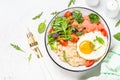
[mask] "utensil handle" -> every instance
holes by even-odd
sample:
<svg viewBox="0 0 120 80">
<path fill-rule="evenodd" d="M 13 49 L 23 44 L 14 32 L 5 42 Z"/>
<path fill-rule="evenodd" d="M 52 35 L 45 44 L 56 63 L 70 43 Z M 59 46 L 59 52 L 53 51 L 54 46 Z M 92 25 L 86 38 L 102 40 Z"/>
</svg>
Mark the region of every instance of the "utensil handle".
<svg viewBox="0 0 120 80">
<path fill-rule="evenodd" d="M 43 56 L 41 52 L 37 46 L 35 49 L 34 49 L 36 53 L 38 58 L 42 58 Z"/>
</svg>

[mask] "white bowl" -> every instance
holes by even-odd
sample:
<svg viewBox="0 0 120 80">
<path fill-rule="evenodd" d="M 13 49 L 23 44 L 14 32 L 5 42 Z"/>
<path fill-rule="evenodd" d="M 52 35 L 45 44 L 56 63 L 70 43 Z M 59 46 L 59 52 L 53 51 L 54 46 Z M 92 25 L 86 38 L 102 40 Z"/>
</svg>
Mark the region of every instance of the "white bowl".
<svg viewBox="0 0 120 80">
<path fill-rule="evenodd" d="M 48 42 L 48 38 L 47 37 L 49 30 L 50 30 L 52 21 L 56 18 L 54 16 L 53 18 L 48 25 L 45 33 L 45 43 L 46 49 L 48 53 L 48 54 L 55 64 L 56 64 L 62 68 L 66 70 L 77 72 L 82 71 L 88 70 L 96 66 L 100 63 L 101 63 L 103 59 L 104 59 L 107 54 L 110 47 L 111 41 L 111 36 L 109 28 L 106 22 L 101 15 L 100 15 L 96 12 L 90 9 L 83 7 L 71 7 L 73 8 L 69 8 L 62 11 L 57 14 L 57 16 L 63 16 L 66 11 L 73 11 L 74 9 L 77 10 L 81 11 L 81 12 L 83 16 L 86 15 L 91 14 L 89 13 L 94 13 L 100 16 L 101 22 L 103 23 L 108 34 L 108 45 L 105 53 L 106 53 L 102 58 L 91 66 L 89 67 L 81 66 L 77 67 L 73 67 L 60 60 L 58 56 L 51 50 L 49 45 L 47 44 Z"/>
</svg>

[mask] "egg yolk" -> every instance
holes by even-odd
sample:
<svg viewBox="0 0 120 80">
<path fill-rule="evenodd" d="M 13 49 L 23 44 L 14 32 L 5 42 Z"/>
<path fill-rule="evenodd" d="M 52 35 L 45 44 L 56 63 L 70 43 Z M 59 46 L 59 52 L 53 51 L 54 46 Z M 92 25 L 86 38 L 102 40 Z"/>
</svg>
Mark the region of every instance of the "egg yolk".
<svg viewBox="0 0 120 80">
<path fill-rule="evenodd" d="M 80 51 L 85 54 L 90 54 L 94 49 L 94 45 L 91 41 L 87 40 L 83 41 L 82 41 L 79 47 Z"/>
</svg>

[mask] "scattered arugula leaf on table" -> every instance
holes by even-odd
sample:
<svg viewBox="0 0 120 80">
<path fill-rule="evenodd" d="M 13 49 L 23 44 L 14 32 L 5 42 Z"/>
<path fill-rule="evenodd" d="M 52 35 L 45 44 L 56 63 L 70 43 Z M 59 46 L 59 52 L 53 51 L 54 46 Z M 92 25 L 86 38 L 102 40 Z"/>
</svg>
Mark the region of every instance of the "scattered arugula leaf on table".
<svg viewBox="0 0 120 80">
<path fill-rule="evenodd" d="M 31 19 L 34 20 L 35 20 L 41 17 L 43 13 L 42 11 L 41 13 L 36 16 Z"/>
<path fill-rule="evenodd" d="M 68 8 L 69 7 L 73 4 L 75 4 L 76 0 L 70 0 L 68 4 Z"/>
<path fill-rule="evenodd" d="M 31 53 L 28 57 L 28 62 L 30 62 L 32 58 L 32 54 Z"/>
<path fill-rule="evenodd" d="M 51 15 L 55 15 L 59 13 L 58 11 L 54 11 L 56 12 L 52 12 Z"/>
<path fill-rule="evenodd" d="M 113 35 L 116 40 L 120 41 L 120 32 L 117 33 Z"/>
<path fill-rule="evenodd" d="M 115 27 L 118 27 L 120 24 L 120 20 L 116 22 L 118 23 L 115 24 Z"/>
<path fill-rule="evenodd" d="M 38 31 L 40 34 L 44 32 L 46 28 L 46 21 L 42 22 L 38 25 Z"/>
<path fill-rule="evenodd" d="M 22 50 L 18 45 L 14 44 L 11 43 L 10 45 L 15 49 L 19 51 L 26 52 Z"/>
<path fill-rule="evenodd" d="M 100 20 L 99 16 L 96 14 L 93 13 L 89 14 L 90 21 L 93 22 L 99 22 Z"/>
</svg>

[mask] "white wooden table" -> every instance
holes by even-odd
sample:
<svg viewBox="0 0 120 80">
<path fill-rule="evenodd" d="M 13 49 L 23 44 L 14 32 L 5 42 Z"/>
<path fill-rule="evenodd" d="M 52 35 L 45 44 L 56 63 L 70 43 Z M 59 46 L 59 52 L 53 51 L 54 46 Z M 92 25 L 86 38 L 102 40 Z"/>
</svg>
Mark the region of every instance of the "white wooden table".
<svg viewBox="0 0 120 80">
<path fill-rule="evenodd" d="M 84 73 L 79 72 L 75 73 L 76 72 L 70 72 L 62 69 L 55 64 L 49 57 L 46 51 L 44 44 L 44 33 L 40 35 L 37 31 L 37 27 L 39 23 L 40 22 L 46 20 L 47 25 L 52 18 L 51 12 L 56 11 L 60 11 L 67 8 L 67 7 L 69 0 L 0 0 L 0 80 L 53 80 L 49 78 L 49 74 L 50 75 L 46 70 L 46 68 L 41 66 L 41 60 L 39 60 L 37 59 L 35 54 L 31 51 L 27 42 L 27 38 L 26 36 L 27 30 L 25 29 L 30 28 L 31 32 L 32 31 L 39 43 L 39 45 L 40 49 L 44 56 L 44 58 L 46 65 L 52 76 L 54 80 L 82 80 L 88 77 L 96 75 L 99 75 L 100 67 L 100 65 L 98 66 L 94 69 Z M 118 31 L 120 31 L 120 27 L 116 28 L 114 26 L 117 20 L 120 19 L 120 16 L 117 16 L 119 17 L 115 19 L 111 19 L 105 14 L 104 10 L 105 2 L 109 0 L 100 0 L 101 4 L 97 7 L 90 7 L 86 5 L 85 0 L 77 0 L 76 4 L 71 6 L 84 7 L 86 7 L 94 10 L 100 14 L 105 19 L 109 26 L 112 35 Z M 10 46 L 10 43 L 13 43 L 17 44 L 23 48 L 26 52 L 27 53 L 24 53 L 17 51 Z M 33 21 L 31 20 L 32 18 L 33 17 L 41 12 L 42 11 L 43 11 L 43 15 L 40 19 Z M 120 44 L 120 42 L 116 41 L 112 36 L 112 42 L 111 47 L 117 45 L 115 44 Z M 30 63 L 28 63 L 27 58 L 30 53 L 32 53 L 32 58 Z"/>
</svg>

